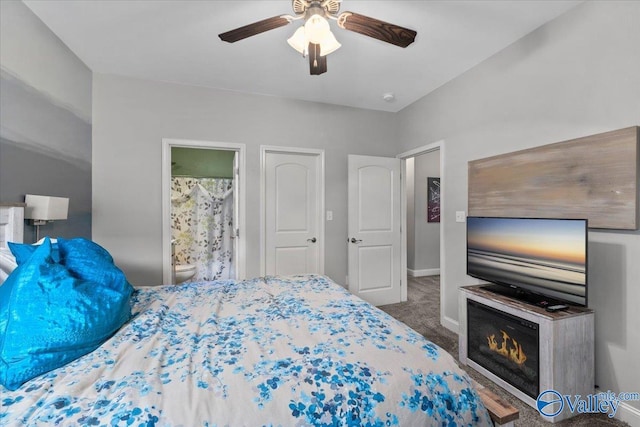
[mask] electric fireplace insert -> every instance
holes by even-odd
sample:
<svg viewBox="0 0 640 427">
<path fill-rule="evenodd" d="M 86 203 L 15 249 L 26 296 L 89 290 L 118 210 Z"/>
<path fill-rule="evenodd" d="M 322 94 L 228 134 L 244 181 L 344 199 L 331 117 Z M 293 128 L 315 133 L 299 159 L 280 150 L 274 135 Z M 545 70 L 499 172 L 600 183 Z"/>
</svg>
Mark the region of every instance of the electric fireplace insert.
<svg viewBox="0 0 640 427">
<path fill-rule="evenodd" d="M 539 393 L 539 325 L 535 323 L 497 310 L 472 300 L 467 299 L 467 311 L 468 327 L 467 338 L 468 358 L 521 391 L 535 400 Z"/>
</svg>

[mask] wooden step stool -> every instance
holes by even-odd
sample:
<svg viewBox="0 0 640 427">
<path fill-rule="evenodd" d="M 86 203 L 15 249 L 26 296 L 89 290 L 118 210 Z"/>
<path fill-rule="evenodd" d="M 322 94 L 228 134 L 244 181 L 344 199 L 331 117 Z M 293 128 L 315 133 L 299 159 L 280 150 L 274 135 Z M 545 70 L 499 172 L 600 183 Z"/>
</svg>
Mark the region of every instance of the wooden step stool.
<svg viewBox="0 0 640 427">
<path fill-rule="evenodd" d="M 489 413 L 495 427 L 514 427 L 515 425 L 514 421 L 519 418 L 519 410 L 511 405 L 491 391 L 475 381 L 473 381 L 477 391 Z"/>
</svg>

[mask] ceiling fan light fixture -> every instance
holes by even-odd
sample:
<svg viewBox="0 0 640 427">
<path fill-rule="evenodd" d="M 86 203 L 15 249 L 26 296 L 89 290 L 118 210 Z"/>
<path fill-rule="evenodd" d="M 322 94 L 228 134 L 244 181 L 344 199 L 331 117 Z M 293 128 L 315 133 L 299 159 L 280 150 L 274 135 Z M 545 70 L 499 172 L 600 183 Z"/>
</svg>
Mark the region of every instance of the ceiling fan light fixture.
<svg viewBox="0 0 640 427">
<path fill-rule="evenodd" d="M 417 35 L 416 31 L 373 18 L 348 11 L 338 14 L 342 0 L 292 0 L 292 6 L 296 16 L 280 15 L 265 19 L 219 34 L 221 40 L 229 43 L 233 43 L 258 34 L 284 26 L 298 20 L 306 20 L 303 26 L 299 27 L 287 41 L 289 45 L 303 56 L 309 58 L 311 75 L 320 75 L 327 71 L 326 56 L 342 46 L 331 31 L 328 19 L 335 20 L 339 28 L 357 33 L 388 43 L 405 48 L 414 42 Z"/>
<path fill-rule="evenodd" d="M 305 35 L 305 27 L 301 25 L 295 32 L 287 41 L 289 45 L 304 56 L 306 56 L 307 52 L 308 45 L 309 43 Z"/>
<path fill-rule="evenodd" d="M 323 39 L 330 33 L 330 27 L 328 22 L 325 18 L 317 14 L 313 14 L 307 21 L 304 26 L 305 30 L 305 34 L 309 43 L 320 44 Z"/>
<path fill-rule="evenodd" d="M 320 46 L 319 56 L 325 56 L 337 50 L 341 45 L 330 30 L 328 22 L 323 18 L 317 15 L 313 15 L 320 18 L 327 25 L 321 24 L 319 25 L 324 29 L 319 30 L 320 27 L 308 26 L 306 25 L 299 27 L 291 37 L 287 41 L 289 45 L 304 56 L 307 56 L 309 43 L 316 44 Z M 311 34 L 313 34 L 313 39 L 308 36 L 310 32 L 307 28 L 311 28 Z"/>
<path fill-rule="evenodd" d="M 331 31 L 329 31 L 319 44 L 321 48 L 320 51 L 320 56 L 325 56 L 337 50 L 341 45 Z"/>
</svg>

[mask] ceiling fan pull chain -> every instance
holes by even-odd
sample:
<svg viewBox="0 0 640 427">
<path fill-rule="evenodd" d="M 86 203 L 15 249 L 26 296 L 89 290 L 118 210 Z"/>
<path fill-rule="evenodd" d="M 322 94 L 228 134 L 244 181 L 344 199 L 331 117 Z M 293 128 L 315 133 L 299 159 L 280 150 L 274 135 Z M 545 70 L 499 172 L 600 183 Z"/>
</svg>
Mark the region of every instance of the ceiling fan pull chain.
<svg viewBox="0 0 640 427">
<path fill-rule="evenodd" d="M 314 53 L 314 67 L 318 68 L 318 63 L 317 58 L 319 55 L 318 51 L 319 47 L 319 44 L 315 44 L 313 45 Z"/>
</svg>

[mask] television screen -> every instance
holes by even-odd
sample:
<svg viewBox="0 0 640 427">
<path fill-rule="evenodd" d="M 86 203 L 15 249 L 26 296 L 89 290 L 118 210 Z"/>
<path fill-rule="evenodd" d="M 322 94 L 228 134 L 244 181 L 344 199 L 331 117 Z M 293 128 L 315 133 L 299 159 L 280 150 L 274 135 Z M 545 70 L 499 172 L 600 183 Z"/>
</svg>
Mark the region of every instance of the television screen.
<svg viewBox="0 0 640 427">
<path fill-rule="evenodd" d="M 563 302 L 587 306 L 587 219 L 539 219 L 521 218 L 467 217 L 467 274 L 497 284 L 525 290 Z"/>
</svg>

